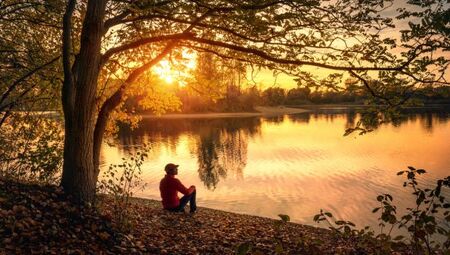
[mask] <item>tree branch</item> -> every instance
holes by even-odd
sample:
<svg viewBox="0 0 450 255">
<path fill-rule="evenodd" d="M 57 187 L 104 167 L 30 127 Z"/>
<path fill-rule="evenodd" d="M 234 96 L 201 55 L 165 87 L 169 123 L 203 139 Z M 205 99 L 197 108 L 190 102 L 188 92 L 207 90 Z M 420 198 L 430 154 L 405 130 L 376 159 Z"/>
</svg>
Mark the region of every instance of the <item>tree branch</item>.
<svg viewBox="0 0 450 255">
<path fill-rule="evenodd" d="M 251 48 L 247 48 L 242 46 L 221 42 L 203 38 L 191 37 L 186 40 L 194 41 L 199 43 L 211 45 L 229 49 L 257 56 L 265 60 L 280 64 L 293 65 L 301 66 L 303 65 L 310 66 L 319 67 L 332 70 L 343 71 L 351 71 L 349 70 L 357 71 L 400 71 L 407 65 L 403 64 L 399 66 L 393 67 L 363 67 L 341 66 L 336 66 L 323 63 L 318 63 L 310 61 L 306 61 L 295 59 L 285 59 L 272 56 L 261 50 Z M 411 61 L 407 61 L 408 64 Z"/>
<path fill-rule="evenodd" d="M 383 96 L 377 94 L 371 87 L 367 80 L 362 77 L 352 70 L 348 70 L 351 75 L 352 75 L 358 79 L 363 82 L 364 85 L 371 95 L 376 98 L 380 99 L 386 102 L 389 106 L 393 106 L 393 105 L 389 99 Z"/>
<path fill-rule="evenodd" d="M 172 39 L 165 47 L 160 54 L 159 54 L 154 58 L 133 71 L 122 84 L 115 93 L 106 100 L 101 107 L 98 115 L 94 131 L 94 167 L 98 175 L 99 167 L 99 155 L 104 134 L 110 113 L 119 105 L 123 97 L 126 87 L 136 81 L 141 74 L 163 59 L 178 43 L 180 39 L 188 38 L 193 36 L 193 34 L 189 33 L 195 26 L 195 25 L 208 16 L 212 12 L 208 10 L 194 21 L 190 26 L 183 31 L 183 33 L 165 36 L 162 36 L 150 38 L 146 38 L 133 42 L 132 43 L 114 48 L 104 54 L 102 61 L 103 63 L 113 54 L 128 49 L 134 48 L 147 43 Z"/>
<path fill-rule="evenodd" d="M 124 18 L 125 18 L 133 12 L 129 9 L 126 9 L 126 10 L 116 16 L 112 17 L 105 21 L 104 25 L 105 31 L 104 30 L 105 34 L 110 28 L 114 26 L 122 23 Z M 165 0 L 167 1 L 162 1 L 153 4 L 153 7 L 160 7 L 172 2 L 174 1 L 172 0 Z"/>
<path fill-rule="evenodd" d="M 62 39 L 63 43 L 62 50 L 62 55 L 64 74 L 64 80 L 62 88 L 62 98 L 63 106 L 65 114 L 68 114 L 69 109 L 73 109 L 75 96 L 74 93 L 74 87 L 73 74 L 71 68 L 71 53 L 72 45 L 71 40 L 72 24 L 71 20 L 76 4 L 76 0 L 69 0 L 66 9 L 66 11 L 63 17 L 63 32 Z M 66 118 L 67 119 L 71 118 L 68 115 Z"/>
<path fill-rule="evenodd" d="M 102 61 L 102 65 L 105 64 L 112 55 L 128 50 L 140 47 L 140 46 L 151 43 L 164 41 L 171 40 L 187 39 L 188 38 L 193 37 L 193 34 L 185 32 L 176 34 L 168 35 L 164 35 L 152 37 L 144 38 L 134 41 L 130 43 L 119 46 L 108 50 L 103 54 Z"/>
<path fill-rule="evenodd" d="M 33 75 L 37 72 L 52 64 L 58 60 L 62 56 L 58 56 L 46 63 L 37 67 L 36 67 L 28 72 L 18 79 L 12 84 L 8 88 L 2 95 L 0 99 L 0 110 L 1 112 L 4 108 L 3 104 L 4 102 L 12 91 L 22 82 L 24 81 Z"/>
<path fill-rule="evenodd" d="M 267 8 L 281 3 L 286 2 L 287 1 L 270 1 L 262 4 L 256 5 L 258 4 L 250 5 L 252 4 L 240 5 L 233 7 L 217 7 L 206 5 L 208 4 L 201 3 L 198 1 L 192 1 L 195 2 L 198 6 L 206 8 L 215 12 L 228 12 L 238 10 L 258 10 Z"/>
<path fill-rule="evenodd" d="M 131 14 L 131 11 L 127 9 L 128 10 L 126 10 L 120 14 L 105 21 L 104 26 L 104 33 L 108 33 L 106 32 L 112 27 L 116 25 L 121 23 L 121 21 L 125 18 L 130 14 Z"/>
<path fill-rule="evenodd" d="M 233 11 L 242 10 L 259 10 L 264 9 L 284 2 L 286 1 L 271 1 L 263 4 L 257 5 L 240 5 L 232 7 L 216 7 L 205 4 L 198 1 L 194 1 L 199 7 L 207 8 L 207 13 L 211 14 L 216 12 L 219 13 L 228 13 Z M 129 10 L 127 10 L 122 13 L 110 19 L 105 22 L 105 31 L 116 25 L 132 21 L 143 20 L 149 20 L 153 18 L 161 17 L 163 15 L 145 15 L 139 16 L 133 19 L 127 20 L 123 20 L 132 12 Z M 154 6 L 162 6 L 173 1 L 162 1 Z"/>
<path fill-rule="evenodd" d="M 156 56 L 155 58 L 144 64 L 140 67 L 134 70 L 122 84 L 115 93 L 106 100 L 101 107 L 98 115 L 97 120 L 95 127 L 94 134 L 94 162 L 96 171 L 99 171 L 99 156 L 101 145 L 109 116 L 112 111 L 119 105 L 123 97 L 126 87 L 130 84 L 136 81 L 137 78 L 144 72 L 160 61 L 177 45 L 178 41 L 175 40 L 168 43 L 161 53 Z"/>
</svg>

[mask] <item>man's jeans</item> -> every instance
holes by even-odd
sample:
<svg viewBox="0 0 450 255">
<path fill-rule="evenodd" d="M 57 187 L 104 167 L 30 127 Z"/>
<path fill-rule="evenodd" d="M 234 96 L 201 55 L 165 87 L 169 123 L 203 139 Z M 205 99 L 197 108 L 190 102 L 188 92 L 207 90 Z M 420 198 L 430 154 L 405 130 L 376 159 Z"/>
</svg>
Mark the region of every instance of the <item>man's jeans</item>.
<svg viewBox="0 0 450 255">
<path fill-rule="evenodd" d="M 180 203 L 178 207 L 170 209 L 168 209 L 169 211 L 178 212 L 183 212 L 185 207 L 189 201 L 190 207 L 190 212 L 193 213 L 195 212 L 197 208 L 196 203 L 196 191 L 194 190 L 191 194 L 187 195 L 185 195 L 180 199 Z"/>
</svg>

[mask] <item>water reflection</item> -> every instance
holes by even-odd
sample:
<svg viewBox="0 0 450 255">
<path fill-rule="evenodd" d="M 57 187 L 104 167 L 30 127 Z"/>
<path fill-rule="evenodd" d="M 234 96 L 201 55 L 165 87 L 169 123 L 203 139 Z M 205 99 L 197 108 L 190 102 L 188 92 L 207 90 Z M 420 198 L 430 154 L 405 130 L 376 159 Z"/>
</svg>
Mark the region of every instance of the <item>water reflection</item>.
<svg viewBox="0 0 450 255">
<path fill-rule="evenodd" d="M 172 154 L 176 155 L 176 149 L 182 135 L 187 135 L 194 140 L 190 145 L 189 149 L 191 155 L 197 158 L 198 170 L 198 177 L 208 189 L 214 190 L 221 180 L 231 174 L 238 178 L 243 176 L 243 172 L 247 162 L 248 140 L 261 134 L 261 123 L 280 125 L 288 120 L 293 123 L 308 124 L 312 119 L 316 121 L 320 119 L 332 123 L 337 119 L 345 119 L 345 124 L 342 128 L 342 135 L 347 128 L 354 127 L 359 117 L 356 109 L 337 109 L 329 110 L 318 109 L 311 112 L 293 115 L 264 117 L 209 119 L 162 119 L 148 118 L 143 120 L 137 129 L 131 129 L 127 126 L 120 126 L 118 148 L 123 154 L 134 153 L 136 148 L 144 144 L 150 144 L 153 151 L 159 151 L 161 146 L 167 148 Z M 442 124 L 448 122 L 450 112 L 433 110 L 415 109 L 406 114 L 391 125 L 397 128 L 406 123 L 413 123 L 418 122 L 425 132 L 432 133 L 434 125 Z"/>
<path fill-rule="evenodd" d="M 377 204 L 376 195 L 380 193 L 394 194 L 399 208 L 405 208 L 411 200 L 408 191 L 401 186 L 402 180 L 395 173 L 410 164 L 430 171 L 423 183 L 432 184 L 436 178 L 448 176 L 450 144 L 450 117 L 448 111 L 417 111 L 409 113 L 396 124 L 385 124 L 373 132 L 362 136 L 355 134 L 343 137 L 346 128 L 350 127 L 358 121 L 359 115 L 355 110 L 345 111 L 340 109 L 331 111 L 319 110 L 307 113 L 286 116 L 212 119 L 144 119 L 139 128 L 132 130 L 121 126 L 115 148 L 105 145 L 103 149 L 103 163 L 105 167 L 132 152 L 144 143 L 151 145 L 150 158 L 144 164 L 144 180 L 149 188 L 135 195 L 159 200 L 158 183 L 164 174 L 162 168 L 170 161 L 180 164 L 180 179 L 188 185 L 197 185 L 199 205 L 224 210 L 270 217 L 274 217 L 281 213 L 290 215 L 293 221 L 312 224 L 312 217 L 321 208 L 328 208 L 339 218 L 350 219 L 362 226 L 367 225 L 377 226 L 376 217 L 366 217 Z"/>
<path fill-rule="evenodd" d="M 215 189 L 218 183 L 220 178 L 226 178 L 227 173 L 232 173 L 239 177 L 242 177 L 242 173 L 247 161 L 248 134 L 242 130 L 212 130 L 207 134 L 201 134 L 198 149 L 198 153 L 199 177 L 208 189 Z"/>
<path fill-rule="evenodd" d="M 450 108 L 420 108 L 404 110 L 401 116 L 389 125 L 396 127 L 399 127 L 406 123 L 419 121 L 424 131 L 432 134 L 434 125 L 442 124 L 447 122 L 450 115 Z M 321 118 L 332 123 L 337 118 L 345 118 L 346 122 L 345 129 L 354 127 L 359 119 L 360 115 L 358 112 L 361 109 L 349 109 L 343 108 L 341 109 L 316 109 L 311 112 L 307 113 L 293 115 L 289 115 L 289 119 L 294 122 L 305 123 L 309 123 L 311 119 L 317 120 Z M 266 120 L 275 123 L 282 122 L 285 117 L 274 117 Z"/>
<path fill-rule="evenodd" d="M 261 119 L 253 117 L 251 118 L 209 119 L 192 119 L 188 120 L 184 119 L 144 119 L 138 129 L 132 130 L 126 126 L 120 127 L 119 138 L 120 148 L 123 153 L 133 153 L 135 148 L 145 143 L 150 144 L 153 151 L 158 151 L 161 146 L 167 147 L 174 154 L 181 135 L 187 134 L 195 140 L 190 149 L 192 154 L 196 155 L 198 162 L 198 172 L 199 178 L 205 185 L 209 189 L 215 189 L 221 179 L 226 178 L 228 174 L 232 174 L 237 177 L 241 177 L 244 169 L 247 163 L 247 155 L 248 139 L 260 133 Z M 276 122 L 282 122 L 283 119 L 277 118 Z"/>
</svg>

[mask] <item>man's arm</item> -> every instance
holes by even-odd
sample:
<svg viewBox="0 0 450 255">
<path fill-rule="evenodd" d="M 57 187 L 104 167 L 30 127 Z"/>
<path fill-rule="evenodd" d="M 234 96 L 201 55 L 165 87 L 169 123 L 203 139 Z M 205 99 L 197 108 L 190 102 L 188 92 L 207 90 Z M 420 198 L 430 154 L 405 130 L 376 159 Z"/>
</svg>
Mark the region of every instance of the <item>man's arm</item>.
<svg viewBox="0 0 450 255">
<path fill-rule="evenodd" d="M 186 188 L 177 178 L 177 191 L 178 191 L 185 195 L 188 195 L 195 191 L 195 186 L 193 186 L 193 185 L 188 188 L 190 189 Z"/>
</svg>

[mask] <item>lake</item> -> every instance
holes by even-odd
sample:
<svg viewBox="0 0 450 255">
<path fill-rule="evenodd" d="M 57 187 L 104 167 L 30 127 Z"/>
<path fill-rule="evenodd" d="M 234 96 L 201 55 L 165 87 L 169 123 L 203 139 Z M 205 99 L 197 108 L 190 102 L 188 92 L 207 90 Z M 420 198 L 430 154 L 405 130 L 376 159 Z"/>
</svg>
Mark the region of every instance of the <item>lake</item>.
<svg viewBox="0 0 450 255">
<path fill-rule="evenodd" d="M 102 154 L 103 169 L 114 163 L 120 163 L 122 157 L 128 157 L 144 143 L 150 145 L 149 157 L 144 163 L 142 177 L 147 184 L 144 191 L 136 191 L 135 196 L 159 200 L 159 181 L 164 175 L 164 165 L 172 162 L 180 165 L 178 178 L 187 186 L 196 184 L 198 205 L 233 212 L 276 218 L 278 214 L 288 214 L 294 222 L 314 225 L 312 218 L 322 208 L 331 212 L 340 219 L 351 220 L 361 227 L 368 225 L 376 227 L 378 215 L 371 214 L 372 209 L 377 206 L 376 195 L 383 193 L 392 194 L 399 209 L 414 204 L 410 191 L 402 186 L 404 177 L 395 174 L 409 166 L 425 169 L 429 172 L 420 179 L 422 185 L 433 185 L 436 179 L 450 175 L 450 115 L 448 111 L 421 111 L 409 114 L 399 123 L 382 125 L 379 129 L 361 136 L 355 134 L 343 136 L 346 128 L 354 125 L 358 116 L 355 112 L 343 109 L 339 110 L 334 109 L 291 115 L 264 117 L 197 119 L 167 119 L 145 118 L 137 129 L 120 128 L 119 139 L 113 140 L 113 146 L 104 144 Z"/>
</svg>

